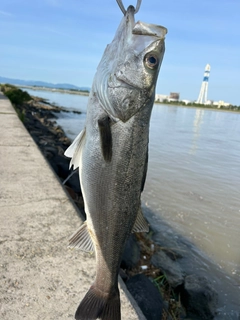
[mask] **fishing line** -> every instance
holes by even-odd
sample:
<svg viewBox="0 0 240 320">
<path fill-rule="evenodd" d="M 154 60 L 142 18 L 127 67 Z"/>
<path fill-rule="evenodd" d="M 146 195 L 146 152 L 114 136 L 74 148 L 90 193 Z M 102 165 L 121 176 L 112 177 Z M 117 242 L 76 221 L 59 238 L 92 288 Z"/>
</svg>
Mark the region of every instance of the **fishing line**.
<svg viewBox="0 0 240 320">
<path fill-rule="evenodd" d="M 120 8 L 124 15 L 126 14 L 126 9 L 125 9 L 123 4 L 122 1 L 123 0 L 116 0 Z M 141 4 L 142 0 L 138 0 L 137 3 L 135 10 L 135 14 L 139 11 Z"/>
<path fill-rule="evenodd" d="M 78 172 L 78 167 L 76 170 L 72 171 L 68 177 L 62 182 L 62 185 L 66 185 L 65 184 L 74 174 Z"/>
</svg>

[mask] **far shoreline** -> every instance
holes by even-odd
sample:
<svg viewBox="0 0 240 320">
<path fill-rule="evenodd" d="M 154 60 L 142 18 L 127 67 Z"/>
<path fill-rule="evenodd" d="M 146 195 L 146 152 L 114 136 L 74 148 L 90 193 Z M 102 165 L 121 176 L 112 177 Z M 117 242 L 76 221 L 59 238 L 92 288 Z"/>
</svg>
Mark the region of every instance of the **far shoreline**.
<svg viewBox="0 0 240 320">
<path fill-rule="evenodd" d="M 71 89 L 54 88 L 46 87 L 30 86 L 22 85 L 16 85 L 16 87 L 21 88 L 33 90 L 38 91 L 38 90 L 41 91 L 60 92 L 59 93 L 75 94 L 85 96 L 89 96 L 89 92 L 87 91 Z"/>
<path fill-rule="evenodd" d="M 158 102 L 154 102 L 155 105 L 166 105 L 170 107 L 180 107 L 192 109 L 197 109 L 209 111 L 220 112 L 226 112 L 239 114 L 240 112 L 240 107 L 239 110 L 233 110 L 225 108 L 219 108 L 207 107 L 196 105 L 197 106 L 191 105 L 184 105 L 182 104 L 176 105 L 169 103 Z"/>
<path fill-rule="evenodd" d="M 174 102 L 160 102 L 156 100 L 153 104 L 160 105 L 166 105 L 174 107 L 181 107 L 192 108 L 196 109 L 196 108 L 204 110 L 208 110 L 228 112 L 239 113 L 240 111 L 240 106 L 223 107 L 223 106 L 219 107 L 211 105 L 201 105 L 192 103 L 188 104 L 182 103 L 178 101 Z M 90 92 L 81 90 L 69 89 L 55 88 L 35 86 L 20 85 L 16 85 L 17 87 L 37 91 L 45 91 L 62 93 L 85 96 L 89 96 Z M 230 108 L 234 108 L 235 109 L 230 109 Z"/>
</svg>

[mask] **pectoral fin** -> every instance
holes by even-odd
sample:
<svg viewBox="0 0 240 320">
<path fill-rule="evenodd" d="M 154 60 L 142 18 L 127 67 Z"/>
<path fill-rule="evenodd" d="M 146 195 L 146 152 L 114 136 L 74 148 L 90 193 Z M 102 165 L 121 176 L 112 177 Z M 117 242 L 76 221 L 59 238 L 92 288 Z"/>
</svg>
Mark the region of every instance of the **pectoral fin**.
<svg viewBox="0 0 240 320">
<path fill-rule="evenodd" d="M 107 115 L 102 118 L 98 120 L 99 132 L 100 130 L 101 147 L 103 156 L 106 162 L 110 162 L 112 157 L 112 136 L 110 122 L 111 121 L 109 117 Z"/>
<path fill-rule="evenodd" d="M 86 252 L 94 252 L 94 246 L 91 238 L 87 228 L 87 224 L 85 221 L 78 230 L 70 237 L 69 242 L 69 246 L 67 247 L 79 249 Z"/>
<path fill-rule="evenodd" d="M 133 225 L 132 233 L 137 232 L 147 232 L 149 231 L 149 227 L 148 223 L 144 217 L 140 206 L 138 212 L 138 213 L 134 226 Z"/>
<path fill-rule="evenodd" d="M 80 133 L 75 139 L 65 152 L 64 155 L 67 157 L 72 158 L 70 162 L 69 169 L 73 166 L 73 168 L 74 170 L 78 168 L 79 166 L 81 151 L 81 147 L 83 143 L 85 136 L 86 129 L 84 128 Z"/>
</svg>

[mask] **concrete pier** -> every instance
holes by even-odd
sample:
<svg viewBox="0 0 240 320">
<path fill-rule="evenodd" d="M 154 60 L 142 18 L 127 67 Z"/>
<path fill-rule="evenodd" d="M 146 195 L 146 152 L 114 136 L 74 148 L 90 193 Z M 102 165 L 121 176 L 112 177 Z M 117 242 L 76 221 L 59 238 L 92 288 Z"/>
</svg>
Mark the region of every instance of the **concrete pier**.
<svg viewBox="0 0 240 320">
<path fill-rule="evenodd" d="M 73 204 L 66 194 L 57 178 L 20 120 L 8 99 L 0 91 L 0 319 L 5 320 L 60 320 L 73 319 L 77 306 L 89 288 L 95 276 L 95 257 L 79 251 L 67 249 L 68 238 L 82 222 Z M 146 319 L 136 306 L 134 302 L 130 303 L 131 298 L 122 282 L 120 288 L 121 298 L 122 320 Z"/>
</svg>

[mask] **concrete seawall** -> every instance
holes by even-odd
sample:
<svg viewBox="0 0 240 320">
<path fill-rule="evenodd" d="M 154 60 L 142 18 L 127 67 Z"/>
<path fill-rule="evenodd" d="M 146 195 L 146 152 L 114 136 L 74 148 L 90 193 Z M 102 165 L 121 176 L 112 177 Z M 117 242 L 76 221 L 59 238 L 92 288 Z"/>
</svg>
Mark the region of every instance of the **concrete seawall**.
<svg viewBox="0 0 240 320">
<path fill-rule="evenodd" d="M 74 319 L 75 310 L 93 281 L 95 273 L 95 257 L 88 254 L 73 250 L 67 249 L 68 238 L 82 222 L 74 206 L 62 188 L 60 183 L 29 134 L 19 119 L 9 100 L 0 93 L 0 229 L 0 319 L 5 320 L 26 320 Z M 122 320 L 145 319 L 126 289 L 124 285 L 120 280 Z"/>
</svg>

